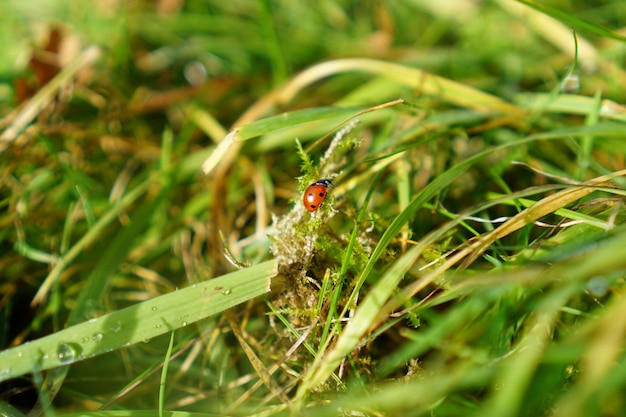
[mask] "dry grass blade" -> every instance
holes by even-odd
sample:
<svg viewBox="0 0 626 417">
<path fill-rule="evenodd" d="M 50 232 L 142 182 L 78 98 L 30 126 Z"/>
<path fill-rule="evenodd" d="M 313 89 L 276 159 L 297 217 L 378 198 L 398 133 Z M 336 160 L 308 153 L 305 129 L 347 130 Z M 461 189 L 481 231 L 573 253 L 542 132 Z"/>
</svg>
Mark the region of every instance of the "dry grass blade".
<svg viewBox="0 0 626 417">
<path fill-rule="evenodd" d="M 325 62 L 312 67 L 297 76 L 280 91 L 280 100 L 286 103 L 290 101 L 300 92 L 309 85 L 323 78 L 345 72 L 363 72 L 391 79 L 413 88 L 422 93 L 439 97 L 444 100 L 456 105 L 481 111 L 499 113 L 515 116 L 520 116 L 524 113 L 522 109 L 499 98 L 470 87 L 427 72 L 423 70 L 401 65 L 372 59 L 352 58 Z"/>
<path fill-rule="evenodd" d="M 612 174 L 601 176 L 576 186 L 571 186 L 566 189 L 545 198 L 514 216 L 492 232 L 479 238 L 468 247 L 464 249 L 454 256 L 451 260 L 458 260 L 467 257 L 461 265 L 461 269 L 467 268 L 473 262 L 489 247 L 496 241 L 549 214 L 574 202 L 595 191 L 597 188 L 608 184 L 616 178 L 626 175 L 626 170 L 622 170 Z"/>
<path fill-rule="evenodd" d="M 10 143 L 14 141 L 18 136 L 26 127 L 54 98 L 61 87 L 75 77 L 78 72 L 86 67 L 90 66 L 101 56 L 101 48 L 97 46 L 92 46 L 88 48 L 78 57 L 35 94 L 24 107 L 13 116 L 8 116 L 13 118 L 10 125 L 4 130 L 0 136 L 0 153 L 4 151 Z"/>
</svg>

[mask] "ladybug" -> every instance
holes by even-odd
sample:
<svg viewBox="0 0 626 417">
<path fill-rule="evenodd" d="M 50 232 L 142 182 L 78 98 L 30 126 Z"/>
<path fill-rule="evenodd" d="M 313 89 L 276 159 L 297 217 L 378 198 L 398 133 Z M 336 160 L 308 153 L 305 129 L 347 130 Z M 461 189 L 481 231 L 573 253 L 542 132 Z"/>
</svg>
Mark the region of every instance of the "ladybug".
<svg viewBox="0 0 626 417">
<path fill-rule="evenodd" d="M 331 180 L 327 179 L 322 179 L 312 184 L 305 190 L 303 198 L 303 203 L 307 211 L 312 213 L 316 211 L 320 206 L 323 202 L 327 195 L 327 189 L 331 184 Z"/>
</svg>

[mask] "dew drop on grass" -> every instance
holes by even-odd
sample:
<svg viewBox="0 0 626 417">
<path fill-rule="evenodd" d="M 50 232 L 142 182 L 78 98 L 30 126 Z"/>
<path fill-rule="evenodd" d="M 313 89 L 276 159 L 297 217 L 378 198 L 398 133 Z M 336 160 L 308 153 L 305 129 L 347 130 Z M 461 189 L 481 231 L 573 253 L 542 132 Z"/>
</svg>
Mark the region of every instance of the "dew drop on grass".
<svg viewBox="0 0 626 417">
<path fill-rule="evenodd" d="M 94 342 L 98 342 L 102 340 L 103 338 L 103 334 L 101 333 L 95 333 L 92 337 L 92 339 Z"/>
<path fill-rule="evenodd" d="M 57 347 L 57 358 L 61 364 L 67 364 L 71 363 L 76 360 L 79 354 L 78 350 L 74 346 L 73 344 L 62 342 L 60 342 Z"/>
<path fill-rule="evenodd" d="M 228 288 L 224 288 L 226 289 L 223 289 L 221 293 L 224 295 L 228 295 L 231 294 L 232 290 Z"/>
<path fill-rule="evenodd" d="M 120 321 L 118 321 L 109 329 L 114 333 L 118 333 L 121 331 L 122 327 L 122 325 Z"/>
<path fill-rule="evenodd" d="M 158 308 L 155 306 L 154 305 L 151 309 L 153 310 L 151 311 L 157 311 Z"/>
</svg>

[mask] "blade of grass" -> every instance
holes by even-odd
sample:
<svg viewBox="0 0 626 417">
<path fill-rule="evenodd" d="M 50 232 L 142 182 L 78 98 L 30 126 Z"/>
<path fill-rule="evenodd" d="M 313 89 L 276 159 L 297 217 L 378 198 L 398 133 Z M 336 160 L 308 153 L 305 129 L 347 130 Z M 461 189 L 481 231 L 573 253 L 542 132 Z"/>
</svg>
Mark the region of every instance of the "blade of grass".
<svg viewBox="0 0 626 417">
<path fill-rule="evenodd" d="M 570 26 L 582 28 L 601 36 L 621 41 L 626 43 L 626 37 L 618 34 L 614 32 L 589 21 L 576 17 L 573 15 L 543 4 L 539 4 L 525 0 L 517 0 L 517 1 L 542 13 L 550 16 L 569 25 Z"/>
<path fill-rule="evenodd" d="M 565 25 L 560 21 L 549 16 L 533 8 L 524 7 L 524 3 L 505 0 L 497 0 L 497 3 L 503 8 L 523 22 L 527 26 L 533 30 L 541 37 L 549 42 L 561 51 L 567 54 L 571 52 L 574 47 L 574 42 L 572 42 L 572 29 L 571 25 Z M 582 67 L 588 68 L 596 65 L 598 53 L 594 44 L 578 34 L 577 36 L 577 47 L 576 54 L 580 59 L 579 61 Z"/>
<path fill-rule="evenodd" d="M 602 176 L 586 182 L 578 186 L 573 186 L 545 198 L 530 207 L 527 208 L 510 219 L 492 232 L 480 238 L 469 247 L 461 251 L 455 257 L 468 255 L 461 266 L 461 270 L 465 268 L 469 265 L 483 253 L 494 242 L 535 221 L 546 215 L 555 211 L 595 191 L 598 186 L 606 185 L 616 178 L 626 175 L 626 170 L 618 171 L 611 175 Z"/>
<path fill-rule="evenodd" d="M 345 72 L 364 72 L 395 80 L 424 94 L 433 95 L 458 106 L 484 111 L 503 113 L 513 115 L 523 115 L 522 110 L 518 107 L 494 96 L 460 83 L 455 82 L 419 69 L 397 64 L 373 59 L 361 58 L 351 58 L 330 61 L 311 67 L 294 77 L 279 93 L 281 102 L 288 102 L 305 87 L 323 78 Z"/>
<path fill-rule="evenodd" d="M 285 128 L 310 123 L 316 123 L 321 120 L 349 117 L 368 109 L 364 108 L 317 107 L 289 112 L 266 118 L 238 127 L 235 141 L 243 141 Z"/>
<path fill-rule="evenodd" d="M 593 216 L 581 212 L 563 208 L 559 208 L 553 213 L 564 218 L 576 221 L 580 221 L 602 230 L 606 230 L 607 225 L 606 222 L 600 221 Z M 525 198 L 506 199 L 507 196 L 496 193 L 489 193 L 490 198 L 497 199 L 499 204 L 508 205 L 512 205 L 516 207 L 520 206 L 527 208 L 537 203 L 537 200 Z"/>
<path fill-rule="evenodd" d="M 104 230 L 116 219 L 118 215 L 124 211 L 143 195 L 148 188 L 152 185 L 151 180 L 146 180 L 125 196 L 119 203 L 112 206 L 110 210 L 102 216 L 86 234 L 67 252 L 61 255 L 53 268 L 41 285 L 31 303 L 31 305 L 36 305 L 44 301 L 51 287 L 68 265 L 83 251 L 101 237 Z"/>
<path fill-rule="evenodd" d="M 143 382 L 150 376 L 164 366 L 164 364 L 162 360 L 157 363 L 153 363 L 149 367 L 145 369 L 130 382 L 125 386 L 121 388 L 118 392 L 111 396 L 108 400 L 101 404 L 98 411 L 102 411 L 109 407 L 114 403 L 129 393 Z M 194 343 L 195 336 L 189 336 L 172 349 L 175 353 L 170 357 L 173 359 L 186 351 L 188 347 Z"/>
<path fill-rule="evenodd" d="M 264 263 L 191 286 L 73 326 L 37 340 L 0 352 L 0 381 L 26 374 L 36 369 L 40 371 L 57 367 L 92 357 L 133 344 L 148 340 L 215 314 L 265 293 L 269 291 L 270 281 L 276 270 L 276 261 L 269 261 Z"/>
<path fill-rule="evenodd" d="M 591 153 L 593 149 L 594 141 L 594 135 L 589 135 L 582 138 L 581 143 L 581 151 L 578 156 L 578 160 L 579 169 L 578 178 L 582 179 L 584 174 L 590 165 L 592 158 Z M 601 92 L 599 89 L 594 96 L 594 108 L 592 112 L 588 113 L 585 119 L 585 125 L 590 126 L 596 125 L 599 121 L 599 114 L 601 106 Z"/>
<path fill-rule="evenodd" d="M 165 389 L 167 377 L 167 371 L 169 367 L 169 363 L 171 356 L 173 348 L 174 342 L 174 336 L 175 332 L 171 331 L 170 339 L 163 366 L 160 379 L 158 400 L 159 402 L 158 407 L 159 417 L 163 417 L 164 412 L 165 394 Z"/>
<path fill-rule="evenodd" d="M 622 122 L 626 122 L 626 107 L 611 100 L 605 99 L 601 100 L 599 106 L 596 98 L 567 94 L 554 95 L 549 93 L 525 93 L 516 95 L 515 101 L 521 106 L 530 110 L 537 111 L 544 113 L 582 115 L 588 116 L 595 114 L 600 118 L 605 118 Z"/>
</svg>

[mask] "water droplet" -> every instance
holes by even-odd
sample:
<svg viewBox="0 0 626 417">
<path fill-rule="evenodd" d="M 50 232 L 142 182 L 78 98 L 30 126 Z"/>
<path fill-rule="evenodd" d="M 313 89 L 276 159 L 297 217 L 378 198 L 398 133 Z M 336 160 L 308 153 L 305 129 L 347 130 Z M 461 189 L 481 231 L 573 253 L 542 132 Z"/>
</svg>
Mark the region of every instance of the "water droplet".
<svg viewBox="0 0 626 417">
<path fill-rule="evenodd" d="M 580 90 L 580 78 L 578 74 L 570 74 L 563 79 L 561 85 L 561 91 L 568 94 L 577 94 Z"/>
<path fill-rule="evenodd" d="M 8 367 L 0 369 L 0 378 L 4 379 L 5 378 L 10 376 L 11 371 L 10 367 Z"/>
<path fill-rule="evenodd" d="M 122 325 L 120 321 L 118 321 L 109 329 L 114 333 L 118 333 L 121 331 L 122 327 Z"/>
<path fill-rule="evenodd" d="M 17 356 L 21 358 L 22 356 L 23 358 L 23 352 L 21 351 L 19 351 L 17 355 Z"/>
<path fill-rule="evenodd" d="M 102 340 L 103 338 L 103 334 L 101 333 L 95 333 L 92 337 L 92 339 L 94 342 L 98 342 Z"/>
<path fill-rule="evenodd" d="M 223 289 L 221 293 L 224 295 L 228 295 L 231 294 L 232 290 L 228 288 L 224 288 L 226 289 Z"/>
<path fill-rule="evenodd" d="M 159 329 L 163 326 L 161 324 L 157 324 L 156 327 L 158 329 Z"/>
<path fill-rule="evenodd" d="M 158 308 L 155 306 L 154 305 L 151 309 L 153 310 L 151 311 L 157 311 Z"/>
<path fill-rule="evenodd" d="M 187 321 L 182 321 L 182 324 L 181 322 L 182 327 L 184 327 L 188 325 Z"/>
<path fill-rule="evenodd" d="M 79 356 L 81 351 L 79 346 L 74 343 L 70 343 L 60 342 L 57 348 L 57 358 L 61 364 L 68 364 L 74 362 Z"/>
</svg>

